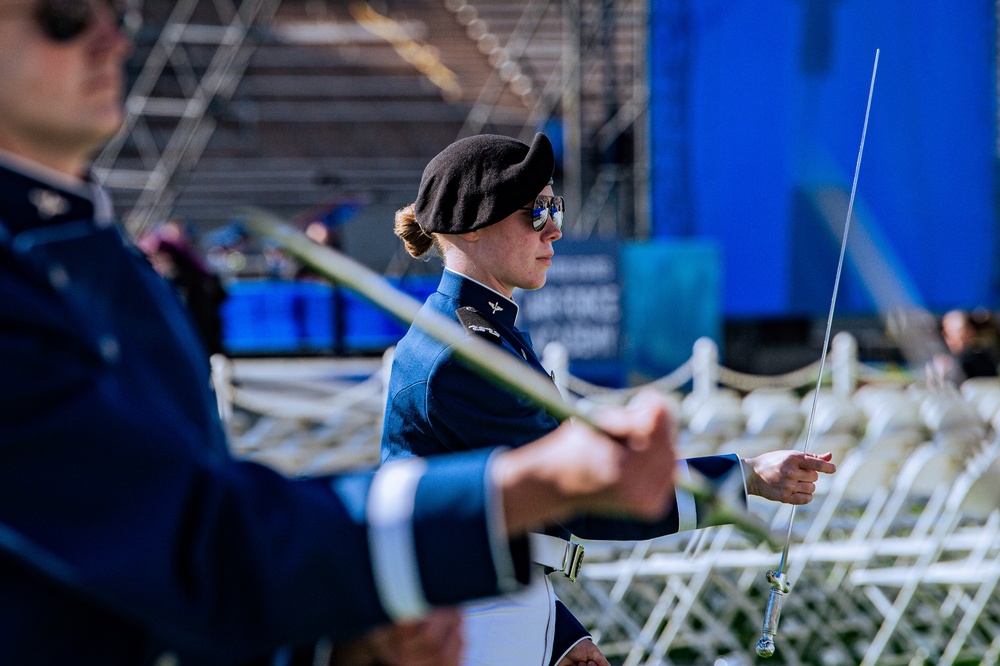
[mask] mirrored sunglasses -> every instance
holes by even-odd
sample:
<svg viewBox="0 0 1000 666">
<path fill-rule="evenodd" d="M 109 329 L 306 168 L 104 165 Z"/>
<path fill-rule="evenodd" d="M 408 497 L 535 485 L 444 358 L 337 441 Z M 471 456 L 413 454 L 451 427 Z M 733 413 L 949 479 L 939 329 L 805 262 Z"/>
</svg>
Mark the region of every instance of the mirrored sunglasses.
<svg viewBox="0 0 1000 666">
<path fill-rule="evenodd" d="M 139 14 L 134 6 L 134 1 L 126 0 L 39 0 L 35 5 L 33 15 L 44 34 L 54 42 L 65 43 L 74 40 L 86 31 L 94 21 L 98 6 L 102 3 L 107 5 L 113 13 L 119 27 L 133 26 Z"/>
<path fill-rule="evenodd" d="M 545 227 L 550 216 L 557 229 L 561 231 L 563 226 L 564 210 L 564 198 L 560 196 L 539 195 L 535 201 L 533 207 L 527 207 L 520 209 L 532 212 L 532 227 L 537 232 L 541 232 Z"/>
</svg>

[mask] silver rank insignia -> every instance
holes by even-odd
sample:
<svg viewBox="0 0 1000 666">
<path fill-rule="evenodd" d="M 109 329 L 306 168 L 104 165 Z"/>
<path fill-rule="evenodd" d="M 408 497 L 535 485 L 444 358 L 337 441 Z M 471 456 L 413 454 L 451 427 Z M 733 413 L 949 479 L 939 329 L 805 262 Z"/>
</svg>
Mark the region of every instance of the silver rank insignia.
<svg viewBox="0 0 1000 666">
<path fill-rule="evenodd" d="M 33 189 L 29 195 L 29 199 L 36 208 L 40 218 L 45 219 L 49 219 L 55 216 L 68 212 L 70 205 L 68 200 L 63 196 L 51 190 L 39 189 Z"/>
<path fill-rule="evenodd" d="M 462 324 L 464 326 L 473 333 L 485 338 L 498 345 L 503 345 L 502 338 L 499 332 L 493 328 L 490 321 L 482 314 L 474 308 L 469 306 L 465 306 L 456 310 L 456 316 Z"/>
</svg>

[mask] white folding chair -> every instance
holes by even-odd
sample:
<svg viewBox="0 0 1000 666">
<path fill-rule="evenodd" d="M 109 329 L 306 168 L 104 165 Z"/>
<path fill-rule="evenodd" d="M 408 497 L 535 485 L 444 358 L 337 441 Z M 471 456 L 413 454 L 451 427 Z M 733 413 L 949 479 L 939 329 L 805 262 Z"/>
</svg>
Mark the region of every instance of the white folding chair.
<svg viewBox="0 0 1000 666">
<path fill-rule="evenodd" d="M 977 513 L 974 508 L 983 498 L 995 508 L 1000 502 L 1000 460 L 995 443 L 969 461 L 965 469 L 953 482 L 942 511 L 928 536 L 911 540 L 914 547 L 910 557 L 899 556 L 888 566 L 854 570 L 847 579 L 851 584 L 862 588 L 884 619 L 861 664 L 877 664 L 897 653 L 904 653 L 919 649 L 931 660 L 940 660 L 946 642 L 950 644 L 957 629 L 955 622 L 956 598 L 971 598 L 963 588 L 975 588 L 978 592 L 970 596 L 983 606 L 992 594 L 994 571 L 982 567 L 989 560 L 995 561 L 1000 548 L 1000 522 L 994 520 L 990 525 L 977 524 L 972 530 L 959 530 L 964 519 Z M 989 594 L 977 594 L 984 586 L 989 586 Z M 949 654 L 956 654 L 959 647 L 953 646 Z M 976 623 L 975 612 L 967 622 Z M 958 551 L 964 551 L 964 557 L 954 557 Z"/>
</svg>

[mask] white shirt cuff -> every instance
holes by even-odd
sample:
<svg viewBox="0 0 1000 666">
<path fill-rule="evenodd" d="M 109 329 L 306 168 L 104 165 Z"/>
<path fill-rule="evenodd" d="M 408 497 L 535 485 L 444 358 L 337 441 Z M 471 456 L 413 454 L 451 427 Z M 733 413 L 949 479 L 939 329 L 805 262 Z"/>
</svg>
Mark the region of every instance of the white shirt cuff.
<svg viewBox="0 0 1000 666">
<path fill-rule="evenodd" d="M 375 475 L 367 499 L 368 539 L 373 575 L 380 602 L 389 617 L 396 622 L 421 618 L 431 609 L 422 588 L 414 538 L 413 514 L 417 487 L 427 468 L 426 460 L 414 458 L 387 463 Z"/>
</svg>

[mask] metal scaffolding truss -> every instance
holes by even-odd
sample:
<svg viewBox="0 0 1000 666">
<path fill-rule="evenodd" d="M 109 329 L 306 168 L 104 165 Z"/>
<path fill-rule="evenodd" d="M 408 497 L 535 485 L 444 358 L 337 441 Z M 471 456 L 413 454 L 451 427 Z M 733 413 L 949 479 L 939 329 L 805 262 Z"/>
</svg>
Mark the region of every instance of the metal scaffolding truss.
<svg viewBox="0 0 1000 666">
<path fill-rule="evenodd" d="M 437 0 L 419 11 L 452 14 L 490 64 L 485 83 L 471 101 L 459 137 L 479 132 L 521 126 L 521 139 L 528 141 L 536 130 L 557 131 L 562 160 L 556 184 L 566 193 L 575 235 L 636 235 L 646 229 L 647 120 L 648 92 L 646 65 L 647 0 L 531 0 L 519 3 L 493 0 Z M 184 0 L 174 3 L 146 0 L 142 10 L 152 28 L 140 33 L 137 42 L 139 69 L 132 74 L 124 125 L 94 162 L 95 178 L 113 190 L 130 233 L 139 234 L 171 216 L 187 177 L 199 162 L 258 45 L 279 8 L 281 0 Z M 401 2 L 402 13 L 418 11 Z"/>
<path fill-rule="evenodd" d="M 512 30 L 494 29 L 493 23 L 503 24 L 503 14 L 511 11 L 508 4 L 493 0 L 446 0 L 446 5 L 467 28 L 467 32 L 487 55 L 493 70 L 471 110 L 459 136 L 479 133 L 495 113 L 502 112 L 497 103 L 506 86 L 531 108 L 519 138 L 529 142 L 533 133 L 555 118 L 561 123 L 563 155 L 561 185 L 569 203 L 569 215 L 576 219 L 569 227 L 576 235 L 632 235 L 647 228 L 645 194 L 647 175 L 647 121 L 648 93 L 646 51 L 647 2 L 643 0 L 534 0 L 524 4 Z M 552 44 L 562 45 L 555 58 L 545 59 Z M 559 34 L 550 30 L 553 19 L 560 21 Z"/>
<path fill-rule="evenodd" d="M 281 0 L 245 0 L 237 5 L 231 0 L 182 0 L 174 4 L 138 74 L 126 100 L 126 118 L 122 128 L 95 160 L 94 173 L 99 182 L 126 195 L 118 200 L 132 203 L 122 214 L 131 233 L 139 234 L 168 216 L 178 193 L 178 183 L 198 160 L 214 130 L 216 121 L 212 109 L 231 96 L 245 69 L 255 46 L 253 36 L 254 26 L 269 22 Z M 127 169 L 119 162 L 127 145 L 138 155 L 138 164 Z M 168 78 L 172 85 L 163 85 Z"/>
</svg>

